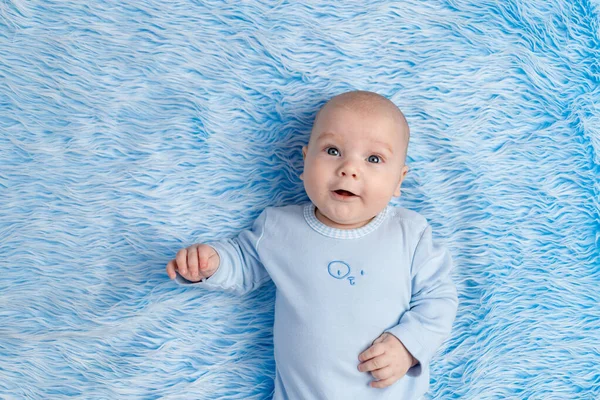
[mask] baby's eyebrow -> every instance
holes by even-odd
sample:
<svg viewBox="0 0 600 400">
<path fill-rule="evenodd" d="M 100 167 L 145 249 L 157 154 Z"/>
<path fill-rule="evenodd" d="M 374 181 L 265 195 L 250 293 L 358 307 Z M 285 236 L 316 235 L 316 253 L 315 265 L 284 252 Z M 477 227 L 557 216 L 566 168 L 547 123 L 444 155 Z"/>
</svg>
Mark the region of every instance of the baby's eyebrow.
<svg viewBox="0 0 600 400">
<path fill-rule="evenodd" d="M 375 146 L 381 147 L 382 148 L 390 154 L 394 154 L 392 146 L 388 143 L 383 141 L 377 140 L 372 140 L 371 143 Z M 335 134 L 331 132 L 324 132 L 317 137 L 316 141 L 320 142 L 323 141 L 332 140 L 338 138 L 338 135 Z"/>
<path fill-rule="evenodd" d="M 334 139 L 338 136 L 330 132 L 326 132 L 319 135 L 319 136 L 317 139 L 318 141 Z"/>
<path fill-rule="evenodd" d="M 393 154 L 393 152 L 392 148 L 389 143 L 380 141 L 373 141 L 374 145 L 382 147 L 385 150 L 390 154 Z"/>
</svg>

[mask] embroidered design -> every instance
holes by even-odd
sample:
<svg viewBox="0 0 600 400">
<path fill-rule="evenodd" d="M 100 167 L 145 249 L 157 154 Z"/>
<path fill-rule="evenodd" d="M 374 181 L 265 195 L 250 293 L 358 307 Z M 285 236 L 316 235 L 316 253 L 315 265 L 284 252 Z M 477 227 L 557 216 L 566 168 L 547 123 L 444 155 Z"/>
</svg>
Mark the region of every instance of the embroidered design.
<svg viewBox="0 0 600 400">
<path fill-rule="evenodd" d="M 342 261 L 333 261 L 329 263 L 328 267 L 328 271 L 331 276 L 337 279 L 342 279 L 349 275 L 351 271 L 350 266 L 346 263 Z"/>
<path fill-rule="evenodd" d="M 355 276 L 349 276 L 351 272 L 350 266 L 346 263 L 342 261 L 333 261 L 328 264 L 328 272 L 333 278 L 343 280 L 341 279 L 347 278 L 351 286 L 353 286 L 357 283 L 355 282 L 356 278 Z M 365 274 L 364 270 L 360 271 L 361 276 L 364 276 Z"/>
</svg>

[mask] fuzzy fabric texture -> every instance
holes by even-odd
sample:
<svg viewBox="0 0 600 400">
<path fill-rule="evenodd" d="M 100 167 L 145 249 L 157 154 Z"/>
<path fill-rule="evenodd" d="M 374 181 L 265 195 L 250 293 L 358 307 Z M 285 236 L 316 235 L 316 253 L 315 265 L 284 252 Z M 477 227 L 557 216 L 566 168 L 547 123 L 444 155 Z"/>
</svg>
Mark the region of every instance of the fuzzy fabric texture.
<svg viewBox="0 0 600 400">
<path fill-rule="evenodd" d="M 102 1 L 5 0 L 0 3 L 0 393 L 2 399 L 50 399 L 71 397 L 86 399 L 268 399 L 273 389 L 272 327 L 274 291 L 272 283 L 245 297 L 181 287 L 168 280 L 164 267 L 179 249 L 193 243 L 232 236 L 249 225 L 263 208 L 307 201 L 299 175 L 302 170 L 301 148 L 306 142 L 316 110 L 331 96 L 352 89 L 374 90 L 390 98 L 405 112 L 412 129 L 408 160 L 410 168 L 401 197 L 392 202 L 422 213 L 434 227 L 434 235 L 452 250 L 460 304 L 452 335 L 433 360 L 430 399 L 598 399 L 600 391 L 600 3 L 583 0 L 474 0 L 301 2 L 263 0 L 254 2 L 181 0 Z"/>
</svg>

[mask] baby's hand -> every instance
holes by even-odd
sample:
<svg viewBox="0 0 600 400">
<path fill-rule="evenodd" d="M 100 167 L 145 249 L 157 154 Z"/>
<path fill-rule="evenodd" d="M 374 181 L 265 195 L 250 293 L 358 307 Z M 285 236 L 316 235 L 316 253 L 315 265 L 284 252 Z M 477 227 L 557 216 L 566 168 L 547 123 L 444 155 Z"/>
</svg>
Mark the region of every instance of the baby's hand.
<svg viewBox="0 0 600 400">
<path fill-rule="evenodd" d="M 184 249 L 179 250 L 174 260 L 169 261 L 166 268 L 169 278 L 176 279 L 176 270 L 184 278 L 192 282 L 198 282 L 204 278 L 208 278 L 214 274 L 220 265 L 220 259 L 218 254 L 211 246 L 204 244 L 196 244 Z"/>
<path fill-rule="evenodd" d="M 411 367 L 417 364 L 417 360 L 412 356 L 398 338 L 392 334 L 386 332 L 374 341 L 372 346 L 359 355 L 359 359 L 361 362 L 358 367 L 359 371 L 364 372 L 369 372 L 376 379 L 370 383 L 370 387 L 379 388 L 384 388 L 391 385 L 404 376 Z"/>
</svg>

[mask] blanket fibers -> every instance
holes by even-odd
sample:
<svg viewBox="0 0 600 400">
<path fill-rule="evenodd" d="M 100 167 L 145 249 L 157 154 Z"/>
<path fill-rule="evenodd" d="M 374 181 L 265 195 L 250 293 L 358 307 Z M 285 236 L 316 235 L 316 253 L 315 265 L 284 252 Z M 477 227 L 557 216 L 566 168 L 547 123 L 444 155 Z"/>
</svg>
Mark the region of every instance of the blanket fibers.
<svg viewBox="0 0 600 400">
<path fill-rule="evenodd" d="M 179 249 L 196 242 L 229 237 L 249 226 L 263 208 L 307 201 L 299 176 L 302 169 L 301 146 L 306 143 L 315 111 L 331 96 L 350 89 L 374 90 L 392 99 L 406 114 L 412 129 L 408 160 L 410 169 L 401 198 L 392 202 L 422 213 L 434 227 L 435 236 L 449 247 L 456 263 L 453 276 L 459 291 L 460 306 L 452 334 L 433 360 L 429 399 L 600 399 L 600 24 L 598 3 L 582 0 L 516 0 L 348 1 L 340 2 L 152 0 L 129 2 L 104 1 L 5 0 L 0 3 L 0 394 L 2 399 L 268 399 L 273 389 L 274 365 L 272 347 L 274 288 L 271 283 L 244 297 L 180 287 L 169 281 L 163 268 Z"/>
</svg>

